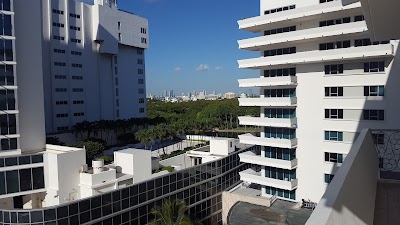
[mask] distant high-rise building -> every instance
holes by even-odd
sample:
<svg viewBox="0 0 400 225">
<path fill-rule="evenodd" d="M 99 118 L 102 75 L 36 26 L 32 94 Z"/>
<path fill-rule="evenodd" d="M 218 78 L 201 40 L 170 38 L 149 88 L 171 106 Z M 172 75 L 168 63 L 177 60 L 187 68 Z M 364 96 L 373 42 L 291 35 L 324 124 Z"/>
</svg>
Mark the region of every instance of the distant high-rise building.
<svg viewBox="0 0 400 225">
<path fill-rule="evenodd" d="M 169 90 L 171 91 L 169 93 L 170 97 L 174 97 L 173 90 Z"/>
<path fill-rule="evenodd" d="M 232 99 L 236 97 L 236 94 L 233 92 L 228 92 L 224 94 L 224 98 L 227 99 Z"/>
</svg>

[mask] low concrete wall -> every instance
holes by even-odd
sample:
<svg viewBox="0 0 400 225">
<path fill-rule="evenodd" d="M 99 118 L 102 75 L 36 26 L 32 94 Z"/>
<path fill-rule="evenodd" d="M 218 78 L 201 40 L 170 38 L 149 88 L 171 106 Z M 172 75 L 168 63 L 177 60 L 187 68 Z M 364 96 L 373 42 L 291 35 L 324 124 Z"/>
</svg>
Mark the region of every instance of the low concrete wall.
<svg viewBox="0 0 400 225">
<path fill-rule="evenodd" d="M 208 136 L 198 135 L 186 135 L 185 139 L 190 140 L 201 140 L 208 141 L 215 138 L 215 137 Z"/>
<path fill-rule="evenodd" d="M 374 220 L 375 200 L 376 196 L 379 167 L 379 162 L 372 136 L 370 130 L 363 130 L 354 144 L 344 162 L 336 174 L 316 208 L 305 225 L 372 225 Z"/>
<path fill-rule="evenodd" d="M 233 193 L 232 192 L 235 188 L 229 192 L 223 192 L 222 195 L 222 219 L 223 225 L 228 225 L 228 218 L 230 210 L 236 203 L 241 202 L 246 202 L 251 204 L 263 206 L 268 207 L 270 207 L 270 202 L 268 199 L 264 198 L 258 198 L 247 196 L 245 196 Z M 236 188 L 240 188 L 241 184 L 240 185 Z"/>
<path fill-rule="evenodd" d="M 184 169 L 188 167 L 191 167 L 191 161 L 189 157 L 185 154 L 183 154 L 170 158 L 160 161 L 160 166 L 164 167 L 169 166 L 174 166 L 174 167 L 178 166 L 180 167 L 175 169 L 178 170 Z"/>
</svg>

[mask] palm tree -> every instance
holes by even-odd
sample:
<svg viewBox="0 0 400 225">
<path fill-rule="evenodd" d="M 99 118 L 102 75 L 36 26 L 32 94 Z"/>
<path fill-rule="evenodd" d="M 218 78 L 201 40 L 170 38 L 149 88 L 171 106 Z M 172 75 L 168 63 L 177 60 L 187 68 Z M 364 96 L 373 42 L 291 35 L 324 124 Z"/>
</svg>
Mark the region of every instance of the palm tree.
<svg viewBox="0 0 400 225">
<path fill-rule="evenodd" d="M 163 202 L 163 204 L 162 208 L 156 207 L 154 210 L 153 208 L 151 213 L 153 214 L 155 218 L 150 224 L 151 225 L 201 225 L 201 223 L 197 221 L 192 221 L 189 216 L 188 217 L 185 213 L 188 209 L 185 203 L 181 200 L 177 200 L 171 201 L 168 200 Z"/>
<path fill-rule="evenodd" d="M 163 152 L 165 155 L 165 147 L 163 143 L 163 142 L 166 137 L 167 133 L 166 128 L 164 125 L 157 125 L 155 129 L 156 137 L 157 138 L 158 138 L 161 143 L 162 144 L 163 144 L 162 149 L 163 147 Z M 160 156 L 160 154 L 158 151 L 158 155 Z"/>
<path fill-rule="evenodd" d="M 137 131 L 134 135 L 136 140 L 137 140 L 141 143 L 144 144 L 145 150 L 147 150 L 147 145 L 150 140 L 149 135 L 149 134 L 148 130 L 141 130 Z"/>
</svg>

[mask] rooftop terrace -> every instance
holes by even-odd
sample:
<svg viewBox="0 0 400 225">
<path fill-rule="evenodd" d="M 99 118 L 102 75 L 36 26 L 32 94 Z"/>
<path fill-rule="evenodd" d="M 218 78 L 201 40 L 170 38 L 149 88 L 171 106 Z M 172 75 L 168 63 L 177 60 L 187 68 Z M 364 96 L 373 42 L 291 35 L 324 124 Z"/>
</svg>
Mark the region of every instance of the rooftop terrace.
<svg viewBox="0 0 400 225">
<path fill-rule="evenodd" d="M 255 205 L 243 202 L 239 202 L 232 208 L 230 213 L 228 217 L 228 224 L 231 225 L 297 225 L 304 225 L 310 216 L 312 212 L 311 210 L 301 208 L 298 203 L 293 203 L 281 200 L 277 200 L 271 207 L 267 207 Z"/>
</svg>

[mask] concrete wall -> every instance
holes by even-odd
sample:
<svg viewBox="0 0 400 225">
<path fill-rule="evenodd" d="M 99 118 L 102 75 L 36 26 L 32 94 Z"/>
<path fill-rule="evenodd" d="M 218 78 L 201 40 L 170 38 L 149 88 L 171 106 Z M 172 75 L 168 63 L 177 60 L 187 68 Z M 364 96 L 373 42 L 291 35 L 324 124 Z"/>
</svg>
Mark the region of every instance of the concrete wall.
<svg viewBox="0 0 400 225">
<path fill-rule="evenodd" d="M 136 149 L 128 149 L 120 151 L 114 153 L 114 163 L 117 169 L 117 172 L 121 172 L 125 174 L 129 174 L 134 176 L 134 182 L 136 183 L 150 178 L 152 173 L 152 165 L 151 152 L 146 150 Z"/>
<path fill-rule="evenodd" d="M 79 187 L 80 179 L 79 172 L 81 165 L 86 164 L 85 150 L 81 150 L 77 149 L 73 150 L 67 150 L 71 148 L 66 147 L 47 145 L 49 150 L 44 154 L 45 170 L 45 179 L 47 195 L 45 201 L 45 206 L 51 206 L 68 202 L 75 198 L 79 198 Z"/>
<path fill-rule="evenodd" d="M 44 105 L 43 77 L 42 58 L 37 56 L 42 54 L 42 33 L 38 31 L 42 28 L 41 12 L 42 13 L 41 5 L 39 0 L 26 1 L 22 0 L 14 0 L 15 17 L 16 55 L 18 66 L 16 66 L 19 92 L 18 90 L 19 127 L 19 132 L 21 136 L 20 141 L 20 147 L 22 151 L 37 150 L 41 150 L 45 148 L 45 128 Z M 29 24 L 24 16 L 29 14 Z"/>
<path fill-rule="evenodd" d="M 222 195 L 222 219 L 223 225 L 228 225 L 227 221 L 228 221 L 229 212 L 234 205 L 239 202 L 246 202 L 252 204 L 268 207 L 271 207 L 269 199 L 265 198 L 259 198 L 242 195 L 237 194 L 229 192 L 223 192 Z"/>
<path fill-rule="evenodd" d="M 210 152 L 211 154 L 220 155 L 227 155 L 235 150 L 235 139 L 225 138 L 216 138 L 211 140 L 210 141 Z"/>
<path fill-rule="evenodd" d="M 322 198 L 319 202 L 316 208 L 305 225 L 337 225 L 341 224 L 368 225 L 373 224 L 374 218 L 375 201 L 379 167 L 379 163 L 371 133 L 367 130 L 363 130 L 359 137 L 353 145 L 345 161 L 335 175 Z"/>
<path fill-rule="evenodd" d="M 176 168 L 176 170 L 183 169 L 192 166 L 190 158 L 186 155 L 188 154 L 183 154 L 163 160 L 160 161 L 160 165 L 163 167 L 172 166 L 176 167 L 177 166 L 180 168 Z"/>
</svg>

